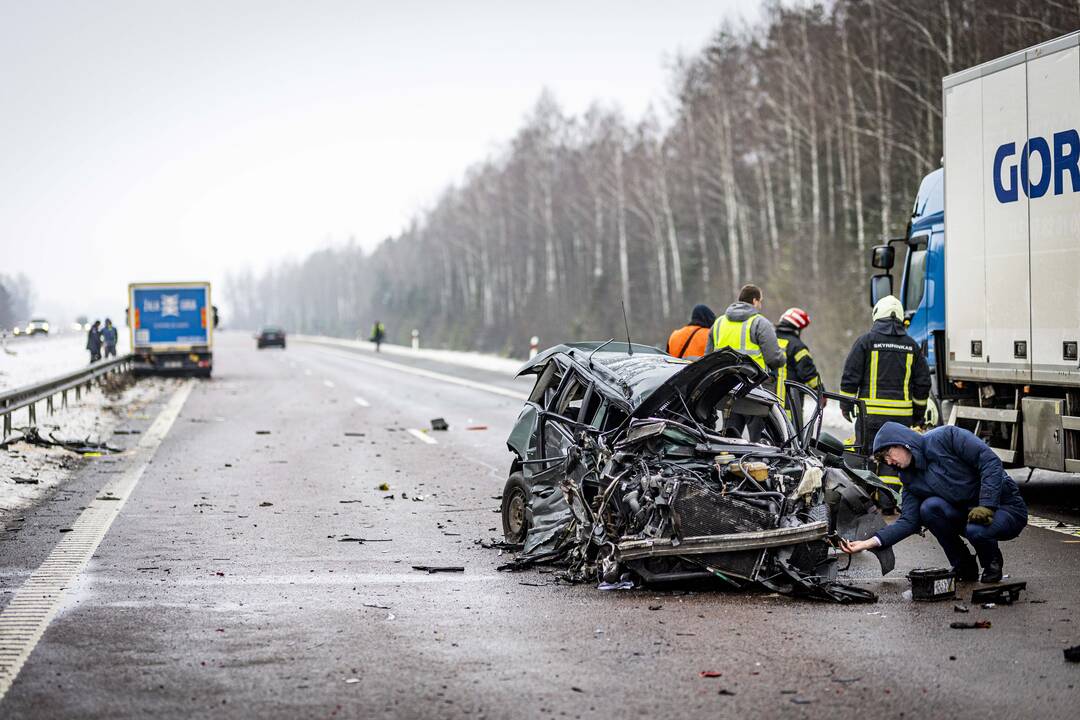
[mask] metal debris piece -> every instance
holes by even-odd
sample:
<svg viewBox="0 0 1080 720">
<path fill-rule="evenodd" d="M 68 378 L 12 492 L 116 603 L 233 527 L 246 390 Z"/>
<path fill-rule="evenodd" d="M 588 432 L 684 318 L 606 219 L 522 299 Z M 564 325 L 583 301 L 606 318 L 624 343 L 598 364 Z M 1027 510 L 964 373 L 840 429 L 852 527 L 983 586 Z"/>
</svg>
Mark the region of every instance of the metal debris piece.
<svg viewBox="0 0 1080 720">
<path fill-rule="evenodd" d="M 958 621 L 950 623 L 950 628 L 955 629 L 991 629 L 991 621 L 987 620 L 978 620 L 974 622 L 960 622 Z"/>
<path fill-rule="evenodd" d="M 1009 605 L 1018 600 L 1021 591 L 1026 590 L 1026 582 L 1017 582 L 997 585 L 985 588 L 981 588 L 973 591 L 971 602 L 974 604 L 980 604 L 984 603 Z"/>
<path fill-rule="evenodd" d="M 257 435 L 270 435 L 272 431 L 266 430 L 256 430 L 255 433 Z"/>
<path fill-rule="evenodd" d="M 266 501 L 264 501 L 259 504 L 259 507 L 268 507 L 273 506 L 273 503 Z"/>
<path fill-rule="evenodd" d="M 439 417 L 432 419 L 430 422 L 432 431 L 446 431 L 450 428 L 447 422 L 444 418 Z"/>
<path fill-rule="evenodd" d="M 962 603 L 958 603 L 953 605 L 954 612 L 962 613 L 966 613 L 970 612 L 970 608 Z"/>
<path fill-rule="evenodd" d="M 465 568 L 462 566 L 439 566 L 415 565 L 411 569 L 428 572 L 430 574 L 448 572 L 464 572 Z"/>
<path fill-rule="evenodd" d="M 1063 650 L 1065 660 L 1072 662 L 1080 662 L 1080 644 Z"/>
</svg>

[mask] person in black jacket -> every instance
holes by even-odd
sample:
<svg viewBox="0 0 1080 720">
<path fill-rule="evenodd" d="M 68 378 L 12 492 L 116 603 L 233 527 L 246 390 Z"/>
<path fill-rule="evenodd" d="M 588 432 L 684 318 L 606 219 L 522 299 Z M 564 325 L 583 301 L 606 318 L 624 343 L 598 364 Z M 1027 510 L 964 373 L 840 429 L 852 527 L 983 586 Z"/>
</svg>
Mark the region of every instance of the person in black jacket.
<svg viewBox="0 0 1080 720">
<path fill-rule="evenodd" d="M 921 349 L 907 333 L 903 321 L 903 306 L 895 296 L 885 296 L 874 306 L 872 330 L 857 339 L 846 358 L 840 388 L 841 394 L 865 401 L 867 415 L 863 423 L 856 423 L 856 441 L 862 453 L 868 455 L 878 431 L 885 422 L 893 421 L 908 427 L 923 423 L 931 387 L 929 368 Z M 855 403 L 842 403 L 842 413 L 850 421 Z"/>
<path fill-rule="evenodd" d="M 86 348 L 90 354 L 90 362 L 93 363 L 101 360 L 102 339 L 100 329 L 100 321 L 95 320 L 87 334 L 87 339 Z"/>
<path fill-rule="evenodd" d="M 802 427 L 803 397 L 796 391 L 788 392 L 784 382 L 794 380 L 820 392 L 824 391 L 824 387 L 810 351 L 808 347 L 801 337 L 801 331 L 810 325 L 811 320 L 809 315 L 804 309 L 792 307 L 788 309 L 781 317 L 776 326 L 776 334 L 778 343 L 786 355 L 786 364 L 778 369 L 777 394 L 794 426 L 798 429 Z"/>
<path fill-rule="evenodd" d="M 1026 525 L 1028 513 L 1015 481 L 1006 473 L 999 458 L 988 445 L 969 431 L 953 426 L 939 427 L 922 435 L 898 423 L 888 422 L 882 426 L 873 446 L 874 454 L 882 457 L 882 461 L 897 468 L 904 487 L 901 515 L 898 520 L 866 540 L 842 543 L 842 547 L 848 554 L 879 547 L 887 548 L 926 527 L 937 539 L 959 579 L 972 581 L 978 578 L 978 567 L 963 539 L 971 543 L 982 567 L 982 583 L 999 582 L 1003 576 L 1003 557 L 997 543 L 1018 537 Z"/>
</svg>

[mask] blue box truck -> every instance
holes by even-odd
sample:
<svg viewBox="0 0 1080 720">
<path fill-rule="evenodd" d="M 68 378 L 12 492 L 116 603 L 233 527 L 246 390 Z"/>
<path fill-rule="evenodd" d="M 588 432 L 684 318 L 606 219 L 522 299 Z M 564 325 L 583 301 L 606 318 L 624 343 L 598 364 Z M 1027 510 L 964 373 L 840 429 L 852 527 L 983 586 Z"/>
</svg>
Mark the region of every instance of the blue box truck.
<svg viewBox="0 0 1080 720">
<path fill-rule="evenodd" d="M 1080 171 L 1080 33 L 1075 33 L 943 78 L 944 166 L 923 178 L 905 235 L 873 248 L 872 265 L 882 271 L 871 278 L 871 302 L 893 291 L 893 269 L 900 271 L 897 294 L 905 308 L 911 336 L 922 345 L 934 375 L 934 396 L 944 421 L 965 426 L 984 438 L 1007 465 L 1080 473 Z"/>
<path fill-rule="evenodd" d="M 176 282 L 172 283 L 133 283 L 128 286 L 129 304 L 129 324 L 135 372 L 143 374 L 183 374 L 210 377 L 213 365 L 212 348 L 216 312 L 211 302 L 211 288 L 209 282 Z"/>
</svg>

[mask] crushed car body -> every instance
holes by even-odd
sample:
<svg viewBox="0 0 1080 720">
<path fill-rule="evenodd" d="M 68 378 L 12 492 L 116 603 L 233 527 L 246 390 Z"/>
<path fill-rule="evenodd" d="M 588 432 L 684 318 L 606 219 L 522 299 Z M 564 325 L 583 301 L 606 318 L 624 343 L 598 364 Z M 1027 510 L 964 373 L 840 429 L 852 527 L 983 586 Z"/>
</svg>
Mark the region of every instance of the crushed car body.
<svg viewBox="0 0 1080 720">
<path fill-rule="evenodd" d="M 713 578 L 732 588 L 758 584 L 779 592 L 844 602 L 874 601 L 873 593 L 836 582 L 836 554 L 829 550 L 839 538 L 864 539 L 885 525 L 875 499 L 891 491 L 871 473 L 850 469 L 842 459 L 843 447 L 830 437 L 816 443 L 812 433 L 792 427 L 776 396 L 760 387 L 769 377 L 750 358 L 725 348 L 692 363 L 672 357 L 651 347 L 610 342 L 558 345 L 537 356 L 522 368 L 518 375 L 536 375 L 536 383 L 507 442 L 515 457 L 501 501 L 505 541 L 521 549 L 508 570 L 548 561 L 564 566 L 562 578 L 579 582 L 614 583 L 628 578 L 647 583 Z M 764 420 L 763 438 L 758 444 L 714 430 L 730 412 L 758 416 Z M 884 574 L 893 569 L 890 549 L 877 553 Z"/>
</svg>

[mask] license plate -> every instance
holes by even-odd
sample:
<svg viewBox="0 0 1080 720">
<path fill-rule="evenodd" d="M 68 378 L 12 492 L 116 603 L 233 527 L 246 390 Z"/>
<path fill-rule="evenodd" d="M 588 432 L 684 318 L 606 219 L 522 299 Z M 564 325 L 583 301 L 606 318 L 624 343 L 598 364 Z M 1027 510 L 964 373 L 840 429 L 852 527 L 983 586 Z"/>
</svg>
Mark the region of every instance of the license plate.
<svg viewBox="0 0 1080 720">
<path fill-rule="evenodd" d="M 167 361 L 163 364 L 165 368 L 181 368 L 183 365 L 182 361 L 171 360 L 173 361 Z"/>
</svg>

